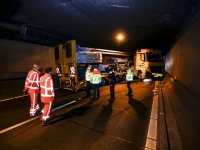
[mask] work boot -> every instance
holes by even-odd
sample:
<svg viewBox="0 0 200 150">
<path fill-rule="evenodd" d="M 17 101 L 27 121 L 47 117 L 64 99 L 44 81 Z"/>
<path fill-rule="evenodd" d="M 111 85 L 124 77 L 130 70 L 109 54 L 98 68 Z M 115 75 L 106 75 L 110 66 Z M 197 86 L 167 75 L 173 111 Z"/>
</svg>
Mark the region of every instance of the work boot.
<svg viewBox="0 0 200 150">
<path fill-rule="evenodd" d="M 49 123 L 46 119 L 46 121 L 42 120 L 42 126 L 46 126 L 50 124 Z"/>
</svg>

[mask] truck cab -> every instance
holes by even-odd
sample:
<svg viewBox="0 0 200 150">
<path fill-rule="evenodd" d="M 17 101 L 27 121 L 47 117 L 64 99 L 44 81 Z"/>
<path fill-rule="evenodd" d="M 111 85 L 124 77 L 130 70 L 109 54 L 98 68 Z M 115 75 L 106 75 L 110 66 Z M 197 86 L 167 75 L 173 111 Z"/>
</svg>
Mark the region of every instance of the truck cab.
<svg viewBox="0 0 200 150">
<path fill-rule="evenodd" d="M 137 70 L 137 72 L 136 76 L 140 79 L 148 78 L 153 77 L 163 77 L 164 73 L 164 64 L 163 57 L 160 50 L 154 49 L 138 49 L 135 54 L 134 57 L 134 62 L 135 70 Z"/>
</svg>

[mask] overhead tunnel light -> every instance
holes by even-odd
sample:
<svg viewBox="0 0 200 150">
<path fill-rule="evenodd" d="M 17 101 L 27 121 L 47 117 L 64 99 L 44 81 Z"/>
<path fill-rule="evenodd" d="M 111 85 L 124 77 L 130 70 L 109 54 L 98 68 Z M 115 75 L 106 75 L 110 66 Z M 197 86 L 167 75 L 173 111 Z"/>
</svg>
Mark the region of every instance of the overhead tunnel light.
<svg viewBox="0 0 200 150">
<path fill-rule="evenodd" d="M 116 37 L 118 38 L 116 39 L 122 40 L 124 38 L 122 37 L 124 36 L 120 35 Z"/>
</svg>

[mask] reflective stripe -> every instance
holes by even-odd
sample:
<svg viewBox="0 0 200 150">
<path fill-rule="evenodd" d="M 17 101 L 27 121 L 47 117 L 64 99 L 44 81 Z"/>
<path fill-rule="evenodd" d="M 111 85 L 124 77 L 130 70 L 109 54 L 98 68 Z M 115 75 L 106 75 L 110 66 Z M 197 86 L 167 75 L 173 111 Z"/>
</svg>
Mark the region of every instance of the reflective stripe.
<svg viewBox="0 0 200 150">
<path fill-rule="evenodd" d="M 134 76 L 134 74 L 131 69 L 128 69 L 126 77 L 127 82 L 128 81 L 132 81 Z"/>
<path fill-rule="evenodd" d="M 31 74 L 29 77 L 30 78 L 26 78 L 28 81 L 29 82 L 32 84 L 29 86 L 27 86 L 28 88 L 33 89 L 39 89 L 39 81 L 40 83 L 39 78 L 39 74 L 38 76 L 37 72 L 34 72 L 32 73 Z M 32 87 L 33 83 L 36 83 L 37 85 L 37 87 Z M 28 79 L 31 78 L 33 74 L 35 74 L 33 80 Z M 28 84 L 26 81 L 25 84 Z"/>
<path fill-rule="evenodd" d="M 40 87 L 43 88 L 48 89 L 46 90 L 50 90 L 54 88 L 53 87 L 47 88 L 46 87 L 41 85 Z"/>
<path fill-rule="evenodd" d="M 48 110 L 47 115 L 42 117 L 44 121 L 45 120 L 46 122 L 46 118 L 47 119 L 51 116 L 49 115 L 51 111 L 52 102 L 50 101 L 49 109 Z"/>
<path fill-rule="evenodd" d="M 35 94 L 34 92 L 33 104 L 33 109 L 35 109 Z"/>
<path fill-rule="evenodd" d="M 115 73 L 115 71 L 110 71 L 109 74 Z"/>
<path fill-rule="evenodd" d="M 93 75 L 93 79 L 92 82 L 93 84 L 98 83 L 96 84 L 100 83 L 99 77 L 100 79 L 101 75 L 99 74 L 95 75 Z"/>
<path fill-rule="evenodd" d="M 127 75 L 126 78 L 127 76 L 127 81 L 132 81 L 133 79 L 133 75 Z"/>
<path fill-rule="evenodd" d="M 91 73 L 87 73 L 87 71 L 85 77 L 86 75 L 86 81 L 90 81 L 91 75 Z"/>
<path fill-rule="evenodd" d="M 50 100 L 50 103 L 48 111 L 47 116 L 49 116 L 51 108 L 52 102 Z"/>
<path fill-rule="evenodd" d="M 36 106 L 36 109 L 40 108 L 38 103 Z"/>
<path fill-rule="evenodd" d="M 46 97 L 50 97 L 55 96 L 53 94 L 51 95 L 40 94 L 42 95 L 40 96 Z"/>
<path fill-rule="evenodd" d="M 28 88 L 33 89 L 39 89 L 39 87 L 35 87 L 27 86 Z"/>
<path fill-rule="evenodd" d="M 28 78 L 25 78 L 30 82 L 41 82 L 39 81 L 33 81 Z M 27 82 L 26 81 L 26 83 L 27 83 Z"/>
<path fill-rule="evenodd" d="M 41 92 L 41 96 L 46 97 L 52 97 L 53 96 L 54 98 L 53 84 L 51 79 L 50 82 L 50 86 L 52 87 L 48 88 L 47 87 L 47 83 L 50 78 L 51 77 L 48 77 L 45 82 L 45 86 L 42 86 L 40 87 L 45 89 L 45 94 L 42 94 Z M 50 95 L 48 95 L 48 91 L 46 90 L 51 90 L 52 94 Z"/>
<path fill-rule="evenodd" d="M 30 109 L 30 112 L 36 112 L 36 110 L 34 109 Z"/>
<path fill-rule="evenodd" d="M 45 122 L 46 120 L 47 119 L 51 116 L 43 116 L 42 118 Z"/>
</svg>

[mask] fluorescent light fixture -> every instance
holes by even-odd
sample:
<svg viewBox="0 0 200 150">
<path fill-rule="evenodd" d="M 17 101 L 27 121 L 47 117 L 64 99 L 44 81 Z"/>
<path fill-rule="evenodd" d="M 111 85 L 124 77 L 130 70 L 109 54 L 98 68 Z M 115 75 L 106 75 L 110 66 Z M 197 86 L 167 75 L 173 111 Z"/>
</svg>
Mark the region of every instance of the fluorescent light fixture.
<svg viewBox="0 0 200 150">
<path fill-rule="evenodd" d="M 116 5 L 110 5 L 113 7 L 119 7 L 126 8 L 130 8 L 128 6 L 124 6 Z"/>
</svg>

